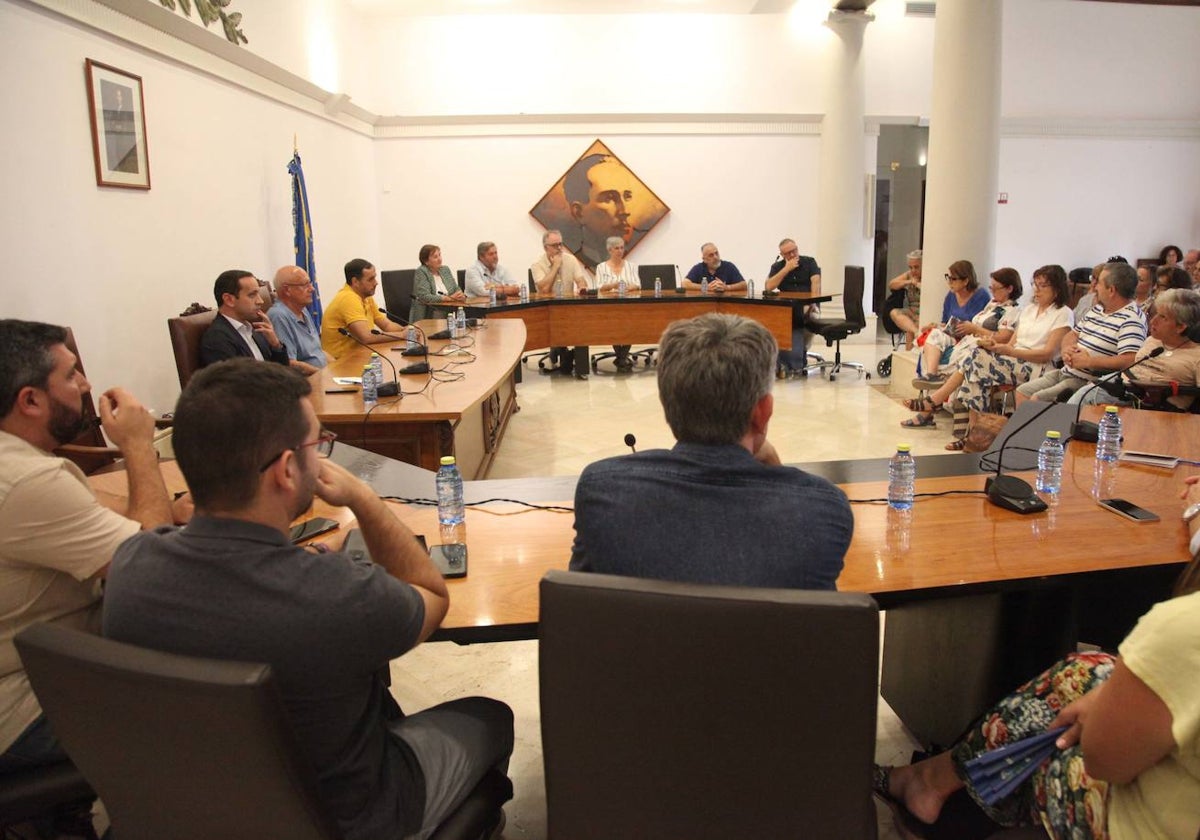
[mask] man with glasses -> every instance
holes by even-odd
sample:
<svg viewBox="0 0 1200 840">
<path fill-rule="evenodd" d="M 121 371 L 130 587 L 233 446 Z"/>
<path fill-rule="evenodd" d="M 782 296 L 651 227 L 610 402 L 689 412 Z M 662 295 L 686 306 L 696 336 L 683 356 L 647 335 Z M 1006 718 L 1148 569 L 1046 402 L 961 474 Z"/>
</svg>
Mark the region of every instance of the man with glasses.
<svg viewBox="0 0 1200 840">
<path fill-rule="evenodd" d="M 319 792 L 345 837 L 405 837 L 422 834 L 442 822 L 492 766 L 505 770 L 513 744 L 513 714 L 505 704 L 479 697 L 456 700 L 404 717 L 389 693 L 389 663 L 428 637 L 440 625 L 450 603 L 445 583 L 418 540 L 366 483 L 320 455 L 332 452 L 333 436 L 322 429 L 308 397 L 312 388 L 300 374 L 279 366 L 232 360 L 202 370 L 190 381 L 175 409 L 174 443 L 178 464 L 195 498 L 196 514 L 186 528 L 151 531 L 123 545 L 115 558 L 106 597 L 104 635 L 160 650 L 193 656 L 268 663 L 276 676 L 291 728 L 318 775 Z M 347 506 L 355 517 L 373 562 L 337 552 L 312 551 L 289 544 L 289 525 L 309 509 L 315 496 L 334 506 Z"/>
<path fill-rule="evenodd" d="M 779 257 L 769 268 L 764 286 L 765 291 L 775 290 L 820 293 L 821 276 L 820 269 L 814 258 L 801 255 L 794 240 L 785 237 L 779 244 Z M 804 326 L 819 314 L 819 308 L 815 304 L 801 307 L 793 306 L 792 317 L 792 351 L 780 351 L 780 373 L 805 369 L 809 335 Z"/>
<path fill-rule="evenodd" d="M 538 294 L 575 298 L 578 292 L 585 290 L 589 287 L 589 275 L 577 258 L 565 249 L 561 232 L 557 230 L 547 230 L 542 237 L 544 253 L 529 267 Z M 587 379 L 589 367 L 589 347 L 579 346 L 571 350 L 565 347 L 551 347 L 550 360 L 556 370 L 569 375 L 573 373 L 577 379 Z"/>
<path fill-rule="evenodd" d="M 290 365 L 308 377 L 327 365 L 327 359 L 321 346 L 319 333 L 308 310 L 313 298 L 313 285 L 307 273 L 300 266 L 290 265 L 279 268 L 275 275 L 274 284 L 277 300 L 268 313 L 279 339 L 287 349 Z"/>
<path fill-rule="evenodd" d="M 0 743 L 0 774 L 66 758 L 42 713 L 12 643 L 13 636 L 32 623 L 47 622 L 98 632 L 101 603 L 100 580 L 108 574 L 110 561 L 119 544 L 142 529 L 171 524 L 174 515 L 153 448 L 154 420 L 145 407 L 127 391 L 115 387 L 98 397 L 100 423 L 109 439 L 121 450 L 129 485 L 129 504 L 118 512 L 98 502 L 77 465 L 51 454 L 52 450 L 75 439 L 89 422 L 84 415 L 84 399 L 92 389 L 66 345 L 67 330 L 50 324 L 0 319 L 0 617 Z M 186 515 L 182 504 L 177 515 Z"/>
</svg>

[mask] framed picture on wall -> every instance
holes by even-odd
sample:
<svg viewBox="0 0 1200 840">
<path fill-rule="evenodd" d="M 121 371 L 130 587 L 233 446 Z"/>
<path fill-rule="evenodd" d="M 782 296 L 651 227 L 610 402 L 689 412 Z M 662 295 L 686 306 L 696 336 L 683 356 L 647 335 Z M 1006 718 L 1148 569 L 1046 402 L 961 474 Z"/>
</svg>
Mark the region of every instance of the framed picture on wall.
<svg viewBox="0 0 1200 840">
<path fill-rule="evenodd" d="M 94 161 L 98 186 L 150 190 L 150 182 L 142 78 L 90 59 L 86 59 L 85 66 Z"/>
<path fill-rule="evenodd" d="M 609 236 L 618 236 L 625 240 L 627 254 L 631 253 L 637 245 L 670 211 L 666 204 L 598 138 L 550 188 L 529 213 L 547 229 L 557 229 L 562 233 L 564 244 L 589 270 L 595 270 L 597 264 L 608 259 L 605 243 Z"/>
</svg>

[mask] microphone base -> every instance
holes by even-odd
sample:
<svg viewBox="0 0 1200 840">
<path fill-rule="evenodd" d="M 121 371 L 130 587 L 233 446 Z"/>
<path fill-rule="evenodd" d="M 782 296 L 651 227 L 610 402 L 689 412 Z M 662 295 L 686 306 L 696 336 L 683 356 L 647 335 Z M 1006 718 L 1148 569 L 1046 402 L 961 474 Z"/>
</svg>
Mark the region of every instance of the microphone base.
<svg viewBox="0 0 1200 840">
<path fill-rule="evenodd" d="M 419 362 L 404 367 L 399 370 L 400 375 L 421 374 L 427 374 L 431 372 L 430 365 L 426 362 Z"/>
<path fill-rule="evenodd" d="M 1071 439 L 1083 442 L 1096 443 L 1098 440 L 1098 424 L 1087 421 L 1077 421 L 1072 426 L 1070 432 Z"/>
<path fill-rule="evenodd" d="M 397 383 L 393 382 L 394 383 L 385 383 L 378 386 L 378 397 L 396 397 L 399 393 L 399 387 Z"/>
<path fill-rule="evenodd" d="M 431 340 L 445 340 L 450 339 L 450 334 L 448 329 L 446 330 L 442 330 L 428 335 L 427 338 Z"/>
<path fill-rule="evenodd" d="M 428 348 L 424 345 L 419 345 L 418 347 L 399 350 L 399 348 L 394 348 L 396 351 L 400 352 L 402 356 L 413 357 L 423 357 L 428 355 Z"/>
<path fill-rule="evenodd" d="M 1023 480 L 1007 475 L 990 476 L 986 481 L 985 488 L 988 500 L 998 507 L 1020 514 L 1029 514 L 1045 511 L 1047 507 L 1046 503 L 1038 497 L 1031 486 Z"/>
</svg>

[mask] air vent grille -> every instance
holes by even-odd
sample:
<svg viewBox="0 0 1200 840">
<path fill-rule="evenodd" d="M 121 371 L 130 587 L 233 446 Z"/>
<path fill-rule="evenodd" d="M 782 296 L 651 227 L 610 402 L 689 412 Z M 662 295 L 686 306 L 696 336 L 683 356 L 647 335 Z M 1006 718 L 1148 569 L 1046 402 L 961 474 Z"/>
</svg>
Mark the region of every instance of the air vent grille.
<svg viewBox="0 0 1200 840">
<path fill-rule="evenodd" d="M 936 6 L 936 2 L 922 2 L 918 0 L 910 0 L 910 2 L 906 2 L 905 9 L 906 16 L 917 17 L 927 17 L 931 18 L 935 16 Z"/>
</svg>

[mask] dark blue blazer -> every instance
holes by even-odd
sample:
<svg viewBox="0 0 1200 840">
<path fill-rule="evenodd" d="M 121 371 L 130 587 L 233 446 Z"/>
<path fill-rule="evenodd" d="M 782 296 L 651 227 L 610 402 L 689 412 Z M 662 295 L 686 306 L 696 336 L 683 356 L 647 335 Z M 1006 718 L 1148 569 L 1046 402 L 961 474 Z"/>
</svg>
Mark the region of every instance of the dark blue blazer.
<svg viewBox="0 0 1200 840">
<path fill-rule="evenodd" d="M 201 340 L 200 353 L 200 365 L 203 367 L 222 360 L 239 357 L 254 357 L 242 338 L 225 317 L 218 312 L 211 325 L 205 332 Z M 282 344 L 278 349 L 273 349 L 262 334 L 254 333 L 253 339 L 259 348 L 264 359 L 286 365 L 290 361 L 286 349 Z"/>
</svg>

